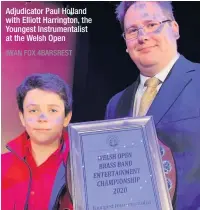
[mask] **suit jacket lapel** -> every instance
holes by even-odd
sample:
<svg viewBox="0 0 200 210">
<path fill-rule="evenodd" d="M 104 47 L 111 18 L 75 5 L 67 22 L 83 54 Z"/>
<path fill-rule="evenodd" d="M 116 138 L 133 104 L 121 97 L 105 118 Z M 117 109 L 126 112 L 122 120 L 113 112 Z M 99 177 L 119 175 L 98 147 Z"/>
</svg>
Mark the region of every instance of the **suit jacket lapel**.
<svg viewBox="0 0 200 210">
<path fill-rule="evenodd" d="M 126 116 L 132 117 L 133 115 L 133 108 L 135 96 L 140 80 L 139 76 L 136 81 L 130 86 L 125 90 L 117 105 L 116 110 L 115 116 L 118 118 L 119 118 L 128 117 Z"/>
<path fill-rule="evenodd" d="M 155 124 L 158 124 L 179 96 L 184 89 L 190 82 L 192 80 L 191 76 L 188 72 L 192 70 L 192 63 L 186 59 L 182 56 L 181 55 L 173 67 L 165 81 L 161 87 L 157 95 L 147 113 L 147 115 L 153 115 L 154 120 Z"/>
</svg>

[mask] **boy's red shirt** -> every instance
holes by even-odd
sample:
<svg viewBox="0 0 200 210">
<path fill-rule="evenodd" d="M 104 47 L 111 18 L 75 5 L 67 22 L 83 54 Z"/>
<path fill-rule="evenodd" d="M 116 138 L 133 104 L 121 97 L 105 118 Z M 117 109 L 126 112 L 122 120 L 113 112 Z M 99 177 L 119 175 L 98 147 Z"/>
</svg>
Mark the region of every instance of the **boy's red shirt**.
<svg viewBox="0 0 200 210">
<path fill-rule="evenodd" d="M 60 146 L 46 161 L 39 166 L 36 165 L 35 161 L 32 156 L 31 151 L 31 146 L 28 137 L 27 133 L 25 132 L 17 138 L 7 144 L 8 148 L 11 152 L 2 155 L 2 210 L 12 210 L 10 209 L 21 210 L 26 209 L 28 204 L 28 210 L 45 210 L 49 209 L 49 204 L 51 196 L 56 175 L 59 167 L 63 160 L 66 164 L 66 162 L 69 152 L 69 143 L 67 131 L 63 133 L 63 144 L 65 144 L 65 151 L 62 150 L 63 145 Z M 72 204 L 68 194 L 66 194 L 65 199 L 65 208 L 72 209 Z"/>
</svg>

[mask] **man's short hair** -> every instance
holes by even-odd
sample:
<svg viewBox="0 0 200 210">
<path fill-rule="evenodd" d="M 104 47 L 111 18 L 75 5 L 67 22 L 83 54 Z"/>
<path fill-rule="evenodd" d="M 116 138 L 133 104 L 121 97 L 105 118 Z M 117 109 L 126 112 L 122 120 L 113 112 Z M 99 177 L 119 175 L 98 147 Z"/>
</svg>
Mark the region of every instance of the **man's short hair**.
<svg viewBox="0 0 200 210">
<path fill-rule="evenodd" d="M 126 13 L 130 6 L 134 4 L 135 3 L 137 3 L 137 1 L 125 1 L 123 2 L 122 2 L 117 6 L 116 11 L 117 18 L 120 23 L 122 30 L 124 30 L 124 18 Z M 157 3 L 159 5 L 163 12 L 166 17 L 167 18 L 171 20 L 175 20 L 173 13 L 173 7 L 171 1 L 157 1 L 154 3 Z M 143 2 L 142 2 L 140 3 L 145 3 Z"/>
<path fill-rule="evenodd" d="M 68 84 L 57 75 L 48 73 L 44 74 L 38 74 L 40 73 L 36 74 L 33 74 L 25 78 L 25 79 L 17 89 L 16 94 L 17 102 L 19 110 L 23 113 L 23 105 L 24 99 L 28 91 L 35 89 L 39 89 L 52 92 L 57 93 L 64 102 L 65 108 L 65 117 L 72 109 L 72 95 L 71 90 Z"/>
</svg>

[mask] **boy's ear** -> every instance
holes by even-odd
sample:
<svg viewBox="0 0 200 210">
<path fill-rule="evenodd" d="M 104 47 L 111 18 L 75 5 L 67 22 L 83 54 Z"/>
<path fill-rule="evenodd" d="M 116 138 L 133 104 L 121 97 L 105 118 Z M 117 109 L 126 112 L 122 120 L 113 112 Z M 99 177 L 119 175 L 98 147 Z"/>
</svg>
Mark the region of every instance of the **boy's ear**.
<svg viewBox="0 0 200 210">
<path fill-rule="evenodd" d="M 70 111 L 67 115 L 64 120 L 64 125 L 62 126 L 67 127 L 71 119 L 72 115 L 72 111 Z"/>
<path fill-rule="evenodd" d="M 19 117 L 21 122 L 24 127 L 25 127 L 25 123 L 23 114 L 20 110 L 19 112 Z"/>
</svg>

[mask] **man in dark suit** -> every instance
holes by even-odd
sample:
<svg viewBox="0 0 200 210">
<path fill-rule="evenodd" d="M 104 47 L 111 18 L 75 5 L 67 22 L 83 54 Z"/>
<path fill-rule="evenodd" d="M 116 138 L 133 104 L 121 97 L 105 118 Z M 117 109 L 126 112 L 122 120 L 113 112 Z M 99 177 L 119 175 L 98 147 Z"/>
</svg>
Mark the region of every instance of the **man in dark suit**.
<svg viewBox="0 0 200 210">
<path fill-rule="evenodd" d="M 153 116 L 159 140 L 168 147 L 169 147 L 174 157 L 176 169 L 176 187 L 175 195 L 173 199 L 174 209 L 181 210 L 195 210 L 200 209 L 200 65 L 196 63 L 191 62 L 177 52 L 177 40 L 179 37 L 179 27 L 173 16 L 172 6 L 170 2 L 123 2 L 116 8 L 117 16 L 124 32 L 123 34 L 127 48 L 127 52 L 140 71 L 140 76 L 134 83 L 124 90 L 112 97 L 107 106 L 106 115 L 106 119 L 121 118 L 131 116 L 136 117 L 152 115 Z"/>
</svg>

